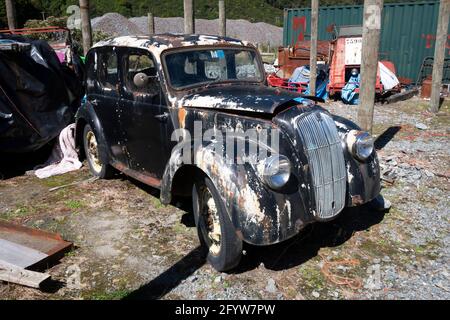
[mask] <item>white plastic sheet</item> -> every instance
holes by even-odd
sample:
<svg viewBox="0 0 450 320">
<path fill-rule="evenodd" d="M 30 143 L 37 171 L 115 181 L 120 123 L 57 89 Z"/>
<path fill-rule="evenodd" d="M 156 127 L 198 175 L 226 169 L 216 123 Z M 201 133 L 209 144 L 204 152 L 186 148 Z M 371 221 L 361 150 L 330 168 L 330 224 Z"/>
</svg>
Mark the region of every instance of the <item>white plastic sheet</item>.
<svg viewBox="0 0 450 320">
<path fill-rule="evenodd" d="M 380 74 L 380 80 L 385 90 L 389 90 L 393 88 L 399 84 L 399 81 L 395 74 L 390 70 L 381 62 L 378 63 Z"/>
</svg>

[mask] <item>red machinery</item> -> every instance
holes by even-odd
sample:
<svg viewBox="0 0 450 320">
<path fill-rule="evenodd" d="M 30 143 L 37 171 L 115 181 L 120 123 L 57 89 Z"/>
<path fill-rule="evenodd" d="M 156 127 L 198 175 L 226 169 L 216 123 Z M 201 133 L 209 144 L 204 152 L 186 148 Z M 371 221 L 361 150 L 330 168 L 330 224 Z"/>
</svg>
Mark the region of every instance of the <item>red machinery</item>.
<svg viewBox="0 0 450 320">
<path fill-rule="evenodd" d="M 286 79 L 279 77 L 275 74 L 268 74 L 267 79 L 269 86 L 282 88 L 297 92 L 302 93 L 306 90 L 308 86 L 308 82 L 289 82 L 289 79 Z"/>
<path fill-rule="evenodd" d="M 362 42 L 362 26 L 341 26 L 335 40 L 331 41 L 330 69 L 329 72 L 329 82 L 327 86 L 327 90 L 331 96 L 342 91 L 342 89 L 346 84 L 351 76 L 351 70 L 356 69 L 360 71 L 361 64 Z M 376 83 L 376 93 L 383 93 L 383 87 L 380 80 L 379 70 L 378 69 Z M 356 88 L 356 92 L 360 91 Z"/>
<path fill-rule="evenodd" d="M 310 41 L 300 41 L 293 47 L 280 47 L 278 50 L 278 63 L 279 71 L 275 74 L 268 75 L 267 80 L 270 86 L 283 88 L 294 91 L 303 92 L 308 88 L 308 82 L 289 82 L 289 80 L 296 68 L 307 65 L 309 65 L 310 59 Z M 328 59 L 330 49 L 330 45 L 329 41 L 318 41 L 318 61 L 322 61 L 326 62 Z"/>
</svg>

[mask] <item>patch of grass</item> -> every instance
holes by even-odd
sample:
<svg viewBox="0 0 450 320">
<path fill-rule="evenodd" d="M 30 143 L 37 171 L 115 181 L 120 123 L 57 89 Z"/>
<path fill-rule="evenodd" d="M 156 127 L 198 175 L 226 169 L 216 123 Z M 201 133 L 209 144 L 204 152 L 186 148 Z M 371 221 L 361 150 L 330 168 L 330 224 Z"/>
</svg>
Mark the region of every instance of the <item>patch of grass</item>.
<svg viewBox="0 0 450 320">
<path fill-rule="evenodd" d="M 0 213 L 0 217 L 2 217 L 2 219 L 9 220 L 20 218 L 33 214 L 37 211 L 34 207 L 26 205 L 20 205 L 15 208 L 2 213 Z"/>
<path fill-rule="evenodd" d="M 380 257 L 387 255 L 392 257 L 398 253 L 397 247 L 393 245 L 390 241 L 384 238 L 380 238 L 375 241 L 368 239 L 360 244 L 360 249 L 373 256 Z"/>
<path fill-rule="evenodd" d="M 302 279 L 302 283 L 308 287 L 312 289 L 319 290 L 323 289 L 325 286 L 325 281 L 326 281 L 323 275 L 319 269 L 314 266 L 311 267 L 307 266 L 303 266 L 299 268 L 299 273 Z"/>
<path fill-rule="evenodd" d="M 71 257 L 76 255 L 76 250 L 72 250 L 66 253 L 65 254 L 64 256 L 67 257 Z"/>
<path fill-rule="evenodd" d="M 161 202 L 159 198 L 153 197 L 149 198 L 151 199 L 152 206 L 157 209 L 160 209 L 165 207 Z"/>
<path fill-rule="evenodd" d="M 86 298 L 90 300 L 120 300 L 122 299 L 131 293 L 131 291 L 129 290 L 123 289 L 122 289 L 110 292 L 95 292 L 87 296 Z"/>
<path fill-rule="evenodd" d="M 186 233 L 187 229 L 188 228 L 184 225 L 180 223 L 176 223 L 172 228 L 175 233 L 177 234 L 181 234 Z"/>
<path fill-rule="evenodd" d="M 50 178 L 40 180 L 45 186 L 50 188 L 57 187 L 75 182 L 77 178 L 75 175 L 69 174 L 63 174 L 65 175 L 60 175 L 49 177 Z"/>
<path fill-rule="evenodd" d="M 78 200 L 69 200 L 65 202 L 65 205 L 69 208 L 74 210 L 79 209 L 83 207 L 84 207 L 84 203 L 82 201 Z"/>
<path fill-rule="evenodd" d="M 425 243 L 425 244 L 421 245 L 417 245 L 413 247 L 415 253 L 419 256 L 429 259 L 433 259 L 437 258 L 437 254 L 435 253 L 441 246 L 439 242 L 434 240 L 430 240 Z"/>
</svg>

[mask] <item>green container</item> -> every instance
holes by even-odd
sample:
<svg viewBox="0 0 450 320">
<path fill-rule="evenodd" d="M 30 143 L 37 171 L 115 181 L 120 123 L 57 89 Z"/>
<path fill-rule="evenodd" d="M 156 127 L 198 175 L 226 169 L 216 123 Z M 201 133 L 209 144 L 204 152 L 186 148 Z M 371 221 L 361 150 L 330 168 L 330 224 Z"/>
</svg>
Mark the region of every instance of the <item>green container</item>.
<svg viewBox="0 0 450 320">
<path fill-rule="evenodd" d="M 383 8 L 381 42 L 380 47 L 380 60 L 389 60 L 394 62 L 398 76 L 409 78 L 415 83 L 424 57 L 433 57 L 439 7 L 439 1 L 429 1 L 427 2 L 393 3 L 386 3 Z M 320 7 L 319 12 L 319 40 L 331 40 L 331 34 L 327 32 L 327 27 L 333 24 L 337 26 L 348 25 L 362 25 L 363 5 L 350 5 L 348 6 L 340 6 Z M 284 9 L 284 31 L 283 40 L 284 46 L 293 46 L 300 39 L 310 40 L 310 8 L 301 8 L 299 9 Z M 449 55 L 450 45 L 447 44 L 447 56 Z"/>
</svg>

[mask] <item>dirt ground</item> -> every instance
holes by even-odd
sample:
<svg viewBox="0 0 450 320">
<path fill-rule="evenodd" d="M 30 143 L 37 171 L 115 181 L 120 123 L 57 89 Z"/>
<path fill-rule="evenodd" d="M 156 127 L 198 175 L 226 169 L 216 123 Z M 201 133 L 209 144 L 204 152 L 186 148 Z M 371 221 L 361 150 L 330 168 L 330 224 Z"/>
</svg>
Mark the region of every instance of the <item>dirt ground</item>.
<svg viewBox="0 0 450 320">
<path fill-rule="evenodd" d="M 196 234 L 189 202 L 181 198 L 174 206 L 161 206 L 157 191 L 121 175 L 111 180 L 90 181 L 53 191 L 50 188 L 88 179 L 90 175 L 85 165 L 80 171 L 42 180 L 23 172 L 42 162 L 42 155 L 17 161 L 2 158 L 0 189 L 0 219 L 58 233 L 75 244 L 75 249 L 48 270 L 54 280 L 53 284 L 41 291 L 0 282 L 0 299 L 226 299 L 450 299 L 449 240 L 450 223 L 449 180 L 450 145 L 449 140 L 450 102 L 446 100 L 438 115 L 434 116 L 427 111 L 427 102 L 414 98 L 404 102 L 376 106 L 374 133 L 382 167 L 386 174 L 382 194 L 393 203 L 388 213 L 377 212 L 366 206 L 359 209 L 344 210 L 336 220 L 309 226 L 294 239 L 269 247 L 244 246 L 245 255 L 239 268 L 231 273 L 218 273 L 205 263 Z M 357 106 L 345 106 L 338 102 L 329 102 L 325 106 L 335 113 L 356 119 Z"/>
</svg>

